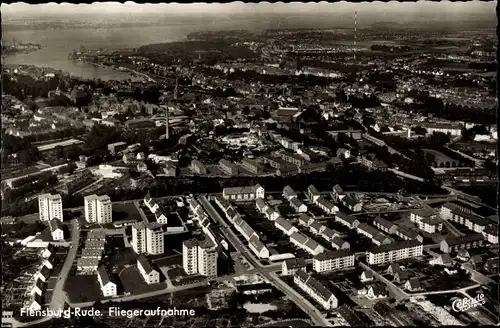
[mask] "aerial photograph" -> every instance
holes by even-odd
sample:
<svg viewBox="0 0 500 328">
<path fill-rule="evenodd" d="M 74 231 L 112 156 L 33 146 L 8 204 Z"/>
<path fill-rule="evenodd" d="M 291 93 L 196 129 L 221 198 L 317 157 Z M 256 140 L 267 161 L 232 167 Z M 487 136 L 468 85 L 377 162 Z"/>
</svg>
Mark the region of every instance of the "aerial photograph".
<svg viewBox="0 0 500 328">
<path fill-rule="evenodd" d="M 166 327 L 171 328 L 487 326 L 500 325 L 498 221 L 497 38 L 496 2 L 353 2 L 311 3 L 229 3 L 155 4 L 118 3 L 68 4 L 2 4 L 1 149 L 1 327 L 80 328 L 133 328 Z"/>
</svg>

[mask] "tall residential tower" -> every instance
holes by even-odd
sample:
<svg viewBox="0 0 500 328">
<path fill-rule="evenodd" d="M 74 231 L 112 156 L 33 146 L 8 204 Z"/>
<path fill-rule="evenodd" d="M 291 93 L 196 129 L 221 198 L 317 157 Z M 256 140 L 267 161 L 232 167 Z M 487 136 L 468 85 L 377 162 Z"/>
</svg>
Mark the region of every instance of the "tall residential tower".
<svg viewBox="0 0 500 328">
<path fill-rule="evenodd" d="M 63 212 L 62 199 L 60 195 L 56 194 L 52 195 L 53 194 L 43 194 L 38 196 L 39 210 L 39 217 L 41 221 L 48 221 L 56 219 L 62 222 L 63 220 Z"/>
<path fill-rule="evenodd" d="M 85 219 L 90 223 L 99 223 L 104 224 L 112 222 L 112 204 L 109 196 L 106 195 L 102 196 L 93 195 L 89 195 L 84 198 L 84 203 Z"/>
</svg>

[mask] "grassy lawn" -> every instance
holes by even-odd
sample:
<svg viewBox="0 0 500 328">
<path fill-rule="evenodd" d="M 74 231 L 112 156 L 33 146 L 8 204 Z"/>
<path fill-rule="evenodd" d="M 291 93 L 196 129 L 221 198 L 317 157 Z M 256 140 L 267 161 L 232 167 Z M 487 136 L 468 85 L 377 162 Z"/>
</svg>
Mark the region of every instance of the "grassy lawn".
<svg viewBox="0 0 500 328">
<path fill-rule="evenodd" d="M 113 221 L 128 220 L 134 220 L 141 221 L 142 219 L 138 210 L 134 204 L 133 203 L 129 203 L 125 204 L 124 204 L 117 203 L 113 204 L 113 214 L 112 212 Z"/>
<path fill-rule="evenodd" d="M 138 269 L 136 265 L 134 265 L 129 267 L 122 270 L 119 276 L 123 286 L 123 290 L 132 294 L 132 295 L 136 295 L 158 290 L 166 288 L 167 286 L 164 281 L 157 284 L 148 285 L 144 280 Z"/>
<path fill-rule="evenodd" d="M 137 255 L 131 247 L 127 248 L 110 250 L 111 252 L 104 256 L 104 264 L 111 272 L 118 273 L 122 270 L 127 266 L 133 265 L 137 264 Z"/>
<path fill-rule="evenodd" d="M 69 299 L 71 303 L 88 302 L 95 301 L 105 299 L 101 293 L 100 286 L 96 275 L 79 275 L 77 276 L 69 276 L 64 287 Z"/>
<path fill-rule="evenodd" d="M 191 276 L 179 277 L 175 278 L 180 280 L 179 281 L 173 280 L 172 281 L 172 277 L 170 275 L 170 270 L 169 272 L 169 276 L 171 279 L 172 284 L 175 286 L 179 286 L 191 284 L 199 282 L 206 280 L 206 277 L 202 276 L 196 276 L 198 275 Z"/>
<path fill-rule="evenodd" d="M 158 259 L 154 259 L 151 261 L 160 267 L 167 267 L 175 265 L 182 265 L 182 255 L 176 253 L 172 254 L 172 255 Z"/>
<path fill-rule="evenodd" d="M 123 240 L 123 235 L 115 235 L 111 236 L 108 236 L 108 244 L 110 248 L 120 249 L 124 249 L 125 247 L 124 238 Z"/>
<path fill-rule="evenodd" d="M 183 268 L 173 268 L 168 271 L 168 275 L 170 279 L 171 279 L 173 283 L 177 278 L 182 278 L 180 279 L 187 277 L 187 275 Z"/>
<path fill-rule="evenodd" d="M 50 277 L 47 282 L 46 285 L 46 290 L 50 290 L 54 289 L 55 286 L 57 282 L 58 278 L 54 277 Z"/>
</svg>

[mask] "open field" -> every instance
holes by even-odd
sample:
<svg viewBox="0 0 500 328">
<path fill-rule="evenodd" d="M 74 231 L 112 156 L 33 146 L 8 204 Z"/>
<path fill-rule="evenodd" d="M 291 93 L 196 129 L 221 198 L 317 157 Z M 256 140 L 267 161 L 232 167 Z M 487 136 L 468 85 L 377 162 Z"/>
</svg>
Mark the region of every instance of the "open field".
<svg viewBox="0 0 500 328">
<path fill-rule="evenodd" d="M 71 303 L 75 303 L 84 302 L 89 302 L 104 299 L 104 296 L 102 295 L 97 277 L 97 275 L 80 275 L 76 276 L 69 276 L 66 282 L 64 289 L 66 292 Z"/>
<path fill-rule="evenodd" d="M 113 206 L 113 211 L 112 218 L 113 216 L 113 221 L 128 220 L 134 220 L 141 221 L 141 217 L 139 212 L 133 203 L 114 203 Z"/>
</svg>

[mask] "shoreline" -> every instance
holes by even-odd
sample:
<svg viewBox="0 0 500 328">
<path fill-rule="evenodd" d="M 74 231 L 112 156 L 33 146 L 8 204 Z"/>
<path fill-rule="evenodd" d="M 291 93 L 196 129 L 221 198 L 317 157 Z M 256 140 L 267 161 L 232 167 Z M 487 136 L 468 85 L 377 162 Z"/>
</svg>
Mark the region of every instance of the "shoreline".
<svg viewBox="0 0 500 328">
<path fill-rule="evenodd" d="M 124 70 L 117 69 L 112 67 L 113 66 L 108 66 L 103 64 L 88 62 L 82 60 L 76 59 L 73 60 L 88 64 L 98 67 L 103 68 L 108 68 L 114 71 L 122 72 L 131 74 L 133 78 L 137 76 L 132 75 L 132 73 L 139 76 L 143 78 L 149 82 L 157 82 L 157 81 L 148 75 L 127 67 L 122 67 Z"/>
</svg>

